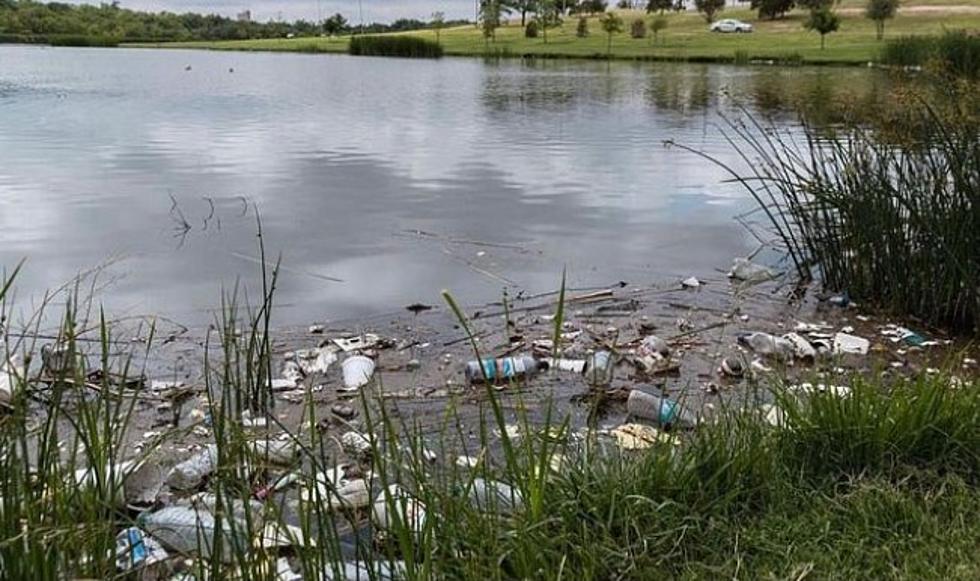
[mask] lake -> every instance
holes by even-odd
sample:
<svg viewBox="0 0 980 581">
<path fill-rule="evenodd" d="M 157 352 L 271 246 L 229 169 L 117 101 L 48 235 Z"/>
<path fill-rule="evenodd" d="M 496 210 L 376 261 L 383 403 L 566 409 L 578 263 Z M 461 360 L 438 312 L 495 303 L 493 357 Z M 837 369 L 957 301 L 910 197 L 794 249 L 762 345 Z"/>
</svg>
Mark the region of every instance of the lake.
<svg viewBox="0 0 980 581">
<path fill-rule="evenodd" d="M 98 268 L 98 290 L 107 310 L 116 316 L 157 313 L 195 324 L 211 321 L 222 291 L 240 280 L 258 294 L 257 214 L 270 262 L 282 255 L 277 323 L 298 324 L 394 311 L 412 302 L 437 303 L 440 289 L 450 288 L 468 304 L 499 298 L 503 287 L 531 293 L 555 289 L 566 266 L 571 286 L 606 285 L 622 280 L 640 284 L 718 275 L 737 256 L 752 252 L 759 244 L 733 217 L 753 209 L 753 202 L 716 165 L 662 143 L 669 138 L 735 163 L 738 157 L 722 136 L 720 112 L 737 116 L 736 104 L 789 130 L 798 124 L 786 97 L 787 90 L 811 99 L 833 99 L 834 87 L 875 84 L 873 73 L 859 69 L 792 69 L 672 64 L 450 59 L 423 61 L 318 55 L 0 46 L 0 264 L 8 269 L 27 258 L 18 286 L 18 304 L 24 309 L 83 270 Z"/>
</svg>

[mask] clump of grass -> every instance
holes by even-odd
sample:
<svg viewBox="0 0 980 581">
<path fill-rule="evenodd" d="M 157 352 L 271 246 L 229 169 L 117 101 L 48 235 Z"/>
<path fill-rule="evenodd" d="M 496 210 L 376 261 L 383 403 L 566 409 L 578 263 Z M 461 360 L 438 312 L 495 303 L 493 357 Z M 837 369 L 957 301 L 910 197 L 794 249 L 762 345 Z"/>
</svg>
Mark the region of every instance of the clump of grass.
<svg viewBox="0 0 980 581">
<path fill-rule="evenodd" d="M 443 48 L 439 43 L 420 37 L 404 35 L 380 35 L 370 36 L 358 35 L 351 38 L 349 46 L 349 54 L 357 56 L 378 56 L 416 58 L 439 58 L 443 56 Z"/>
<path fill-rule="evenodd" d="M 101 36 L 83 35 L 52 35 L 48 37 L 48 43 L 52 46 L 81 47 L 116 47 L 120 42 L 118 38 L 114 38 Z"/>
<path fill-rule="evenodd" d="M 903 119 L 923 131 L 912 132 L 915 138 L 891 144 L 868 126 L 841 127 L 831 134 L 806 124 L 804 141 L 764 126 L 752 119 L 730 122 L 730 140 L 750 169 L 744 173 L 725 165 L 733 177 L 746 188 L 762 208 L 796 268 L 804 279 L 818 271 L 824 285 L 834 290 L 846 290 L 858 300 L 868 300 L 896 314 L 909 315 L 968 334 L 980 330 L 980 266 L 975 255 L 980 236 L 980 134 L 971 118 L 949 111 L 939 114 L 926 101 L 911 99 Z"/>
<path fill-rule="evenodd" d="M 975 79 L 980 78 L 980 35 L 961 30 L 945 32 L 942 36 L 907 36 L 888 41 L 882 50 L 881 61 L 889 65 L 907 67 L 918 67 L 935 66 L 940 72 L 959 77 Z"/>
</svg>

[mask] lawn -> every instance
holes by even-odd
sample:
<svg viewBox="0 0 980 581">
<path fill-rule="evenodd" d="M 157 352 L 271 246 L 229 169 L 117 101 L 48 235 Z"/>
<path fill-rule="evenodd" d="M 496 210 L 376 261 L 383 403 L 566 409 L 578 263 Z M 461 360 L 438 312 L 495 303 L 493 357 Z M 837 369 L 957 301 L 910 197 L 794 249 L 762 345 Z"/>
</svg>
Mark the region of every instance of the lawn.
<svg viewBox="0 0 980 581">
<path fill-rule="evenodd" d="M 729 61 L 750 59 L 803 61 L 813 63 L 841 63 L 862 64 L 876 59 L 883 42 L 876 41 L 874 23 L 864 18 L 860 2 L 844 1 L 839 9 L 842 20 L 840 30 L 828 36 L 825 50 L 821 50 L 819 36 L 803 29 L 806 12 L 797 9 L 780 20 L 761 20 L 748 8 L 728 9 L 719 18 L 736 18 L 753 23 L 756 31 L 750 34 L 711 34 L 702 16 L 695 13 L 670 14 L 668 27 L 657 38 L 632 39 L 628 33 L 617 34 L 612 38 L 611 54 L 613 58 Z M 495 40 L 488 42 L 477 28 L 469 26 L 446 29 L 441 32 L 441 40 L 448 55 L 484 55 L 489 52 L 503 56 L 594 57 L 604 58 L 607 54 L 607 37 L 602 31 L 597 17 L 589 19 L 589 37 L 576 37 L 576 17 L 565 18 L 561 28 L 549 30 L 547 43 L 543 38 L 527 39 L 518 23 L 513 22 L 499 29 Z M 980 29 L 980 1 L 954 5 L 937 5 L 928 0 L 912 5 L 903 5 L 897 17 L 886 24 L 885 39 L 904 35 L 937 34 L 946 29 Z M 176 48 L 310 52 L 347 52 L 348 37 L 313 37 L 309 38 L 174 43 L 143 45 Z M 629 23 L 636 18 L 652 19 L 642 12 L 620 12 L 629 30 Z M 411 34 L 435 39 L 435 31 L 417 31 L 403 34 Z"/>
</svg>

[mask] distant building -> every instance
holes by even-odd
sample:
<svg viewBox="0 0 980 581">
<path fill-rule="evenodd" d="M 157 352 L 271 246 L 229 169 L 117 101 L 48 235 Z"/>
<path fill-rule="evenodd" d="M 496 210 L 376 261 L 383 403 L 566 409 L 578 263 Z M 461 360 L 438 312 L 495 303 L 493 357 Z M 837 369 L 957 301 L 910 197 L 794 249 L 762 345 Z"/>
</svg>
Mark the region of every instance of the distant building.
<svg viewBox="0 0 980 581">
<path fill-rule="evenodd" d="M 237 14 L 237 20 L 240 22 L 251 22 L 252 18 L 251 11 L 249 10 L 245 10 Z"/>
</svg>

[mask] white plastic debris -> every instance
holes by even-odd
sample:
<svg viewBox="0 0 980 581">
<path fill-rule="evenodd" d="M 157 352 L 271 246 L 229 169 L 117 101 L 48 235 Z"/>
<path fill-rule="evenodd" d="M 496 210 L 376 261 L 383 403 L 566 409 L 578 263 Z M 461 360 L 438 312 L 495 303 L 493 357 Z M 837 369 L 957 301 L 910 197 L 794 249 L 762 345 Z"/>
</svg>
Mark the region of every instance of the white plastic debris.
<svg viewBox="0 0 980 581">
<path fill-rule="evenodd" d="M 782 426 L 785 421 L 785 414 L 781 407 L 771 404 L 764 404 L 760 406 L 763 417 L 770 425 L 778 427 Z"/>
<path fill-rule="evenodd" d="M 366 581 L 370 580 L 381 581 L 392 581 L 405 578 L 406 567 L 404 561 L 394 561 L 390 562 L 376 561 L 369 563 L 362 561 L 350 561 L 326 566 L 322 577 L 323 581 Z"/>
<path fill-rule="evenodd" d="M 295 352 L 295 358 L 297 363 L 304 375 L 308 376 L 316 374 L 325 375 L 329 369 L 338 359 L 337 352 L 338 350 L 334 345 L 319 348 L 299 350 Z"/>
<path fill-rule="evenodd" d="M 161 544 L 138 528 L 130 527 L 120 532 L 116 538 L 116 563 L 118 571 L 127 571 L 137 568 L 143 568 L 167 560 L 169 556 Z"/>
<path fill-rule="evenodd" d="M 208 560 L 216 551 L 215 541 L 217 526 L 213 515 L 208 512 L 185 506 L 171 506 L 154 513 L 140 515 L 137 522 L 141 528 L 167 548 L 179 553 L 189 555 L 199 555 Z M 231 523 L 226 516 L 222 521 L 222 532 L 220 536 L 222 560 L 227 563 L 235 560 L 237 554 L 249 552 L 249 535 L 246 526 L 242 523 Z"/>
<path fill-rule="evenodd" d="M 778 359 L 784 359 L 792 356 L 796 350 L 794 343 L 784 338 L 761 332 L 754 332 L 739 336 L 738 341 L 749 348 L 758 355 L 774 357 Z"/>
<path fill-rule="evenodd" d="M 421 533 L 426 521 L 426 510 L 424 504 L 419 500 L 413 497 L 398 484 L 389 485 L 386 491 L 382 491 L 376 498 L 372 508 L 372 518 L 376 525 L 384 531 L 389 531 L 396 522 L 409 529 L 417 535 Z"/>
<path fill-rule="evenodd" d="M 342 364 L 344 386 L 345 390 L 356 390 L 370 383 L 375 371 L 375 363 L 371 358 L 358 355 L 347 357 Z"/>
<path fill-rule="evenodd" d="M 800 384 L 790 386 L 790 390 L 807 395 L 811 395 L 815 393 L 829 393 L 834 396 L 842 398 L 846 398 L 850 396 L 852 392 L 851 388 L 847 386 L 829 385 L 821 383 L 815 384 L 805 382 Z"/>
<path fill-rule="evenodd" d="M 542 360 L 547 364 L 549 369 L 555 369 L 562 371 L 580 374 L 585 372 L 586 360 L 558 359 L 550 358 L 546 358 Z"/>
<path fill-rule="evenodd" d="M 479 458 L 471 456 L 460 455 L 455 459 L 455 463 L 457 467 L 468 469 L 473 469 L 478 466 L 480 461 Z"/>
<path fill-rule="evenodd" d="M 15 355 L 6 361 L 0 363 L 0 405 L 9 405 L 13 398 L 14 389 L 18 384 L 18 377 L 23 377 L 24 372 L 19 363 L 18 357 Z"/>
<path fill-rule="evenodd" d="M 520 491 L 506 483 L 476 477 L 466 492 L 471 505 L 478 510 L 485 512 L 492 512 L 497 514 L 510 515 L 522 510 L 524 506 L 524 498 Z"/>
<path fill-rule="evenodd" d="M 762 282 L 767 281 L 779 276 L 779 272 L 764 266 L 755 264 L 746 258 L 734 258 L 733 265 L 728 275 L 732 279 L 748 282 Z"/>
<path fill-rule="evenodd" d="M 693 276 L 683 280 L 681 283 L 682 287 L 687 288 L 694 289 L 698 288 L 703 285 L 700 280 Z"/>
<path fill-rule="evenodd" d="M 192 490 L 198 488 L 203 482 L 217 467 L 218 455 L 218 449 L 216 445 L 210 445 L 187 460 L 173 467 L 166 480 L 167 485 L 171 488 L 177 490 Z"/>
<path fill-rule="evenodd" d="M 834 335 L 833 346 L 833 351 L 837 354 L 849 354 L 866 355 L 870 347 L 870 341 L 861 337 L 841 332 Z"/>
<path fill-rule="evenodd" d="M 668 434 L 660 431 L 653 427 L 641 424 L 631 423 L 627 423 L 619 426 L 607 433 L 615 438 L 618 446 L 624 450 L 643 450 L 648 449 L 656 445 L 665 443 L 676 444 L 676 440 Z"/>
<path fill-rule="evenodd" d="M 381 343 L 381 338 L 375 334 L 365 334 L 365 335 L 349 338 L 339 338 L 333 339 L 333 343 L 343 351 L 348 352 L 373 348 L 377 346 Z"/>
<path fill-rule="evenodd" d="M 641 344 L 636 351 L 639 356 L 651 356 L 657 358 L 662 358 L 667 357 L 670 353 L 670 348 L 667 342 L 661 338 L 655 335 L 648 335 L 642 340 Z"/>
<path fill-rule="evenodd" d="M 793 346 L 794 356 L 800 359 L 813 359 L 817 356 L 817 351 L 806 338 L 796 333 L 790 333 L 783 335 L 783 338 L 790 342 Z"/>
<path fill-rule="evenodd" d="M 372 450 L 370 440 L 363 434 L 354 431 L 350 431 L 343 434 L 340 440 L 343 450 L 349 455 L 353 457 L 360 457 L 370 455 Z"/>
<path fill-rule="evenodd" d="M 291 439 L 286 440 L 261 440 L 248 442 L 248 450 L 262 460 L 275 464 L 286 465 L 293 463 L 298 457 L 300 453 L 300 449 L 297 443 Z"/>
<path fill-rule="evenodd" d="M 276 392 L 281 391 L 285 391 L 294 389 L 299 385 L 295 379 L 289 379 L 283 378 L 281 379 L 272 379 L 270 383 L 270 387 L 272 391 Z"/>
<path fill-rule="evenodd" d="M 151 382 L 150 389 L 155 392 L 168 391 L 185 387 L 185 383 L 182 381 L 175 381 L 153 380 Z"/>
</svg>

